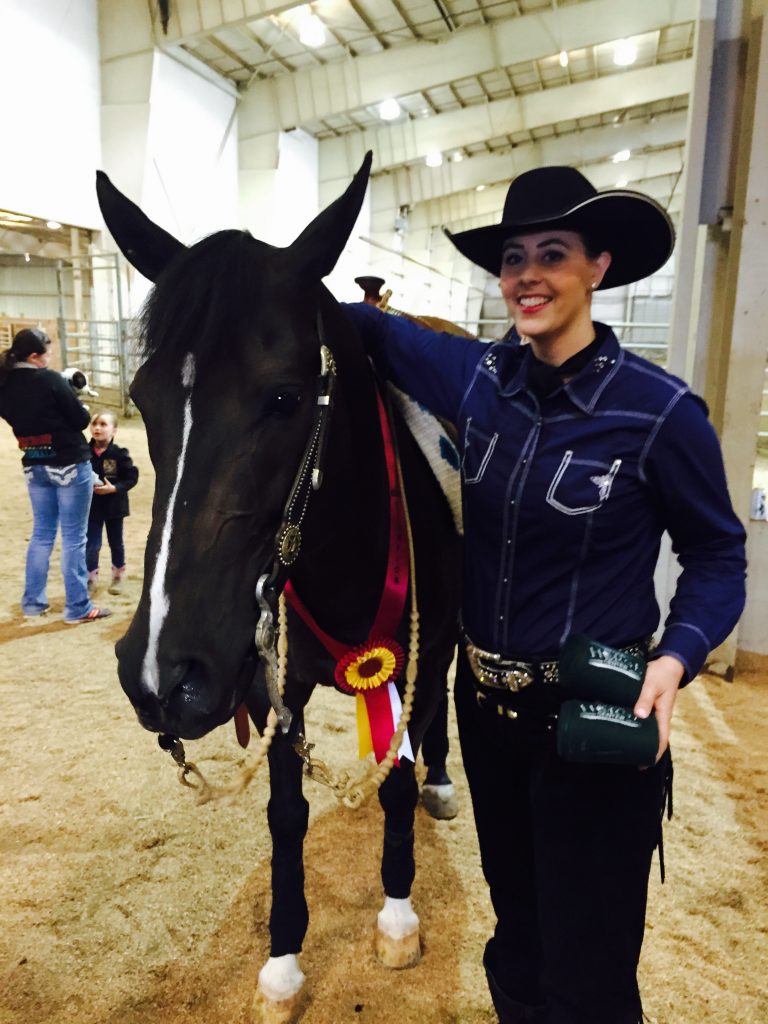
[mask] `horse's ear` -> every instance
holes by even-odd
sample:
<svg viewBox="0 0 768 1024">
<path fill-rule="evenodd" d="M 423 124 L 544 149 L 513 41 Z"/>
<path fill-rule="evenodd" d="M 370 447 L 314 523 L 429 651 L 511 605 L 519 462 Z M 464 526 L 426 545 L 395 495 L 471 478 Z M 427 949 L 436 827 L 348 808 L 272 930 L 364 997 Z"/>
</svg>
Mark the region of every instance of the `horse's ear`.
<svg viewBox="0 0 768 1024">
<path fill-rule="evenodd" d="M 99 170 L 96 174 L 96 188 L 98 200 L 104 221 L 125 257 L 139 272 L 153 282 L 173 258 L 186 247 L 174 237 L 154 223 L 130 200 L 116 188 L 105 173 Z"/>
<path fill-rule="evenodd" d="M 368 150 L 357 173 L 344 193 L 316 217 L 295 240 L 290 247 L 290 251 L 296 262 L 300 280 L 318 281 L 330 273 L 335 265 L 351 232 L 360 210 L 367 186 L 372 160 L 372 152 Z"/>
</svg>

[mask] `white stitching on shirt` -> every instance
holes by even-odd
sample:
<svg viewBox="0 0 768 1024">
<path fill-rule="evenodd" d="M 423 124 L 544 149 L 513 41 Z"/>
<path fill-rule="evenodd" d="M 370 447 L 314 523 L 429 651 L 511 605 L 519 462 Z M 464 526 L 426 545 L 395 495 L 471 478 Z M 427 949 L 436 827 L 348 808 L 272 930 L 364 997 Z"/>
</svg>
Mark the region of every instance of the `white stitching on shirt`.
<svg viewBox="0 0 768 1024">
<path fill-rule="evenodd" d="M 546 502 L 551 506 L 568 515 L 582 515 L 600 508 L 610 495 L 613 481 L 622 463 L 621 459 L 614 460 L 607 474 L 591 476 L 590 480 L 598 487 L 598 502 L 590 506 L 583 506 L 575 509 L 565 505 L 555 499 L 554 494 L 562 479 L 573 457 L 574 451 L 567 450 L 551 482 L 546 495 Z"/>
<path fill-rule="evenodd" d="M 471 477 L 464 475 L 464 469 L 472 421 L 472 417 L 468 417 L 465 428 L 464 445 L 461 463 L 462 474 L 465 484 L 472 484 L 480 482 L 483 476 L 496 445 L 499 435 L 497 431 L 488 439 L 484 433 L 476 430 L 475 435 L 478 439 L 487 440 L 488 446 L 475 475 Z"/>
<path fill-rule="evenodd" d="M 687 628 L 697 633 L 702 639 L 707 646 L 707 650 L 711 650 L 711 641 L 700 628 L 692 624 L 684 622 L 669 622 L 664 626 L 667 630 L 671 628 L 678 627 Z"/>
<path fill-rule="evenodd" d="M 638 458 L 638 473 L 639 477 L 643 483 L 647 482 L 644 465 L 652 445 L 665 421 L 682 396 L 689 392 L 688 386 L 683 386 L 675 392 L 665 408 L 659 416 L 655 425 L 649 433 L 647 440 Z"/>
</svg>

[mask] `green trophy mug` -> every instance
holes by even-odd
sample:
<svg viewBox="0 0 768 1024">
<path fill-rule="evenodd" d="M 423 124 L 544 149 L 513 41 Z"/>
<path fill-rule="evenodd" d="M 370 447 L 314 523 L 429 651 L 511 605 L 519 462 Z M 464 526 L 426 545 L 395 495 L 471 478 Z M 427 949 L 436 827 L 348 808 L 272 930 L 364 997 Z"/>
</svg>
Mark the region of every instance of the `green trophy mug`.
<svg viewBox="0 0 768 1024">
<path fill-rule="evenodd" d="M 646 719 L 636 718 L 628 708 L 606 704 L 596 701 L 568 700 L 563 703 L 559 713 L 556 738 L 558 755 L 564 760 L 571 762 L 618 764 L 645 766 L 654 764 L 659 742 L 658 727 L 654 713 Z"/>
<path fill-rule="evenodd" d="M 565 640 L 559 658 L 559 682 L 569 695 L 592 701 L 599 701 L 631 708 L 637 701 L 644 681 L 646 666 L 645 659 L 607 646 L 580 634 L 572 634 Z"/>
</svg>

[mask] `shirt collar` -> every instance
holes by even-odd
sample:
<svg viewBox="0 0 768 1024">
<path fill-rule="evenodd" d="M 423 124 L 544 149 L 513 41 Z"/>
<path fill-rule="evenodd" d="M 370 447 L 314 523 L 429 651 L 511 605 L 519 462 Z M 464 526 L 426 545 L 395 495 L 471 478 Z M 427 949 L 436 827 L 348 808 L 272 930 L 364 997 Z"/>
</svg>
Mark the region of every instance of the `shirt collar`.
<svg viewBox="0 0 768 1024">
<path fill-rule="evenodd" d="M 564 392 L 575 405 L 585 413 L 591 414 L 605 388 L 617 371 L 623 359 L 624 354 L 613 331 L 606 325 L 596 322 L 594 324 L 597 337 L 602 337 L 602 343 L 593 359 L 563 387 Z M 512 344 L 518 346 L 521 355 L 515 371 L 509 380 L 502 388 L 501 393 L 508 397 L 528 388 L 528 365 L 533 357 L 529 346 L 519 346 L 519 336 L 515 333 L 508 339 Z"/>
</svg>

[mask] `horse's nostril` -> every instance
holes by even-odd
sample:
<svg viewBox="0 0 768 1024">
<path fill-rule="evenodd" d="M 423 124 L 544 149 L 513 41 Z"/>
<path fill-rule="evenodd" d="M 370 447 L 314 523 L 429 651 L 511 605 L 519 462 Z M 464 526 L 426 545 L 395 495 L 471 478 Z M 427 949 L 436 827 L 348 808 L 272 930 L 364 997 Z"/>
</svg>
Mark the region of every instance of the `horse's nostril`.
<svg viewBox="0 0 768 1024">
<path fill-rule="evenodd" d="M 168 671 L 168 675 L 170 684 L 170 690 L 174 689 L 183 682 L 192 664 L 190 661 L 181 661 L 171 665 Z"/>
<path fill-rule="evenodd" d="M 168 688 L 164 702 L 166 706 L 182 704 L 200 714 L 212 713 L 218 705 L 220 697 L 212 683 L 211 676 L 204 662 L 194 659 L 187 659 L 170 665 L 167 670 Z"/>
</svg>

